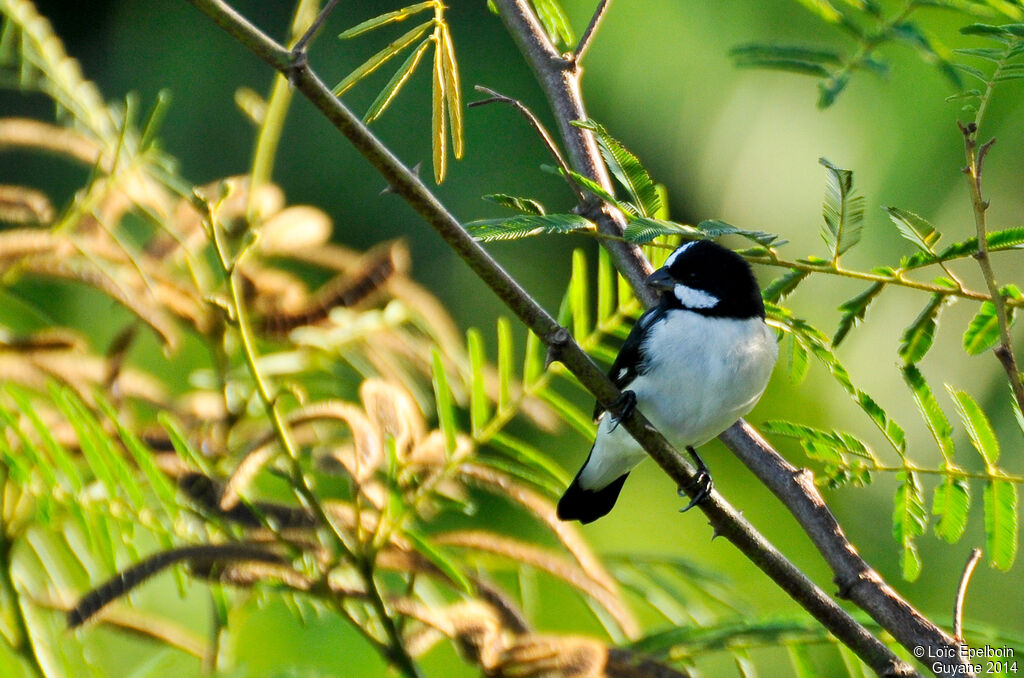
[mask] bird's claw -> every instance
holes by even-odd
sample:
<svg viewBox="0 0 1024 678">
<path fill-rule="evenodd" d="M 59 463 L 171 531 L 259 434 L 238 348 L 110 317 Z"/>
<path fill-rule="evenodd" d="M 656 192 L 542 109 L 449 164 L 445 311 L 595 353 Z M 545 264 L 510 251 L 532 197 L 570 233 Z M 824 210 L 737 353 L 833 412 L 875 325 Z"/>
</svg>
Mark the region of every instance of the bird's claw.
<svg viewBox="0 0 1024 678">
<path fill-rule="evenodd" d="M 712 478 L 709 472 L 705 469 L 699 469 L 692 480 L 697 490 L 686 506 L 680 510 L 681 513 L 686 512 L 706 499 L 711 493 L 714 486 Z M 686 496 L 686 493 L 681 486 L 677 491 L 680 497 Z"/>
<path fill-rule="evenodd" d="M 611 405 L 610 410 L 617 413 L 610 418 L 611 426 L 608 433 L 613 432 L 619 425 L 621 421 L 629 417 L 635 409 L 637 398 L 635 393 L 631 390 L 623 390 Z"/>
</svg>

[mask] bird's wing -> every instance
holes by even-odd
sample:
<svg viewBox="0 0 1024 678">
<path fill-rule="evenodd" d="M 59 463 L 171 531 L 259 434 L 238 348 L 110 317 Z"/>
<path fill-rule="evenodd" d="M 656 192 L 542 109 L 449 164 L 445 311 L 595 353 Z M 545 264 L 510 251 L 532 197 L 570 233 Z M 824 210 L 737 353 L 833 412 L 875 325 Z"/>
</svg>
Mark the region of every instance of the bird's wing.
<svg viewBox="0 0 1024 678">
<path fill-rule="evenodd" d="M 631 382 L 643 371 L 643 356 L 641 350 L 642 342 L 650 327 L 664 315 L 664 309 L 656 307 L 644 313 L 633 326 L 608 373 L 610 379 L 621 390 L 626 389 Z M 595 403 L 594 420 L 598 419 L 605 410 L 600 403 Z"/>
</svg>

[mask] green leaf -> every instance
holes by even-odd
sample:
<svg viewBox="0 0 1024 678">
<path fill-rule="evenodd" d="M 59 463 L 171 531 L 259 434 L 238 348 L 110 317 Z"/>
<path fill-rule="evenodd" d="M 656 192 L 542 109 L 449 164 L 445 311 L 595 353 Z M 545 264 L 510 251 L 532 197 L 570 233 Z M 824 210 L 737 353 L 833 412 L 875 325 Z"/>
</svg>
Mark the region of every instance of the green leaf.
<svg viewBox="0 0 1024 678">
<path fill-rule="evenodd" d="M 615 313 L 616 307 L 614 293 L 616 272 L 607 249 L 602 247 L 598 252 L 598 265 L 597 282 L 598 286 L 597 297 L 597 318 L 598 324 L 602 324 Z"/>
<path fill-rule="evenodd" d="M 448 133 L 447 128 L 448 120 L 446 112 L 447 105 L 446 88 L 447 90 L 446 73 L 440 53 L 441 47 L 435 35 L 435 55 L 432 73 L 432 111 L 431 120 L 432 142 L 432 160 L 435 183 L 441 184 L 447 172 L 447 147 Z"/>
<path fill-rule="evenodd" d="M 807 350 L 796 340 L 791 335 L 789 343 L 788 364 L 790 382 L 795 385 L 801 384 L 806 377 L 809 366 L 809 356 Z"/>
<path fill-rule="evenodd" d="M 440 62 L 439 68 L 444 75 L 443 82 L 443 88 L 449 122 L 453 156 L 457 159 L 462 159 L 464 151 L 463 118 L 463 110 L 460 77 L 454 49 L 454 44 L 447 23 L 440 22 L 435 33 L 436 45 L 435 60 Z"/>
<path fill-rule="evenodd" d="M 790 269 L 788 272 L 777 278 L 767 285 L 762 292 L 762 298 L 767 301 L 773 302 L 777 302 L 781 301 L 794 291 L 799 284 L 809 275 L 808 271 L 797 269 Z"/>
<path fill-rule="evenodd" d="M 957 410 L 970 438 L 972 444 L 981 456 L 989 472 L 993 472 L 999 459 L 1000 449 L 998 439 L 987 416 L 982 409 L 970 395 L 964 391 L 957 391 L 947 384 L 947 389 L 954 400 Z"/>
<path fill-rule="evenodd" d="M 748 230 L 738 228 L 721 220 L 706 220 L 698 223 L 697 228 L 709 238 L 716 238 L 727 235 L 735 235 L 746 238 L 767 248 L 780 246 L 788 242 L 780 239 L 778 235 L 762 231 Z"/>
<path fill-rule="evenodd" d="M 934 530 L 936 535 L 951 544 L 956 543 L 962 536 L 966 527 L 970 504 L 970 497 L 969 484 L 965 479 L 948 475 L 943 478 L 942 482 L 935 487 L 932 514 L 938 518 Z"/>
<path fill-rule="evenodd" d="M 917 367 L 911 363 L 903 366 L 902 371 L 904 379 L 910 388 L 915 402 L 940 450 L 947 464 L 953 464 L 955 450 L 952 438 L 953 429 L 934 396 L 926 380 Z"/>
<path fill-rule="evenodd" d="M 698 239 L 703 237 L 702 232 L 694 227 L 663 220 L 644 217 L 631 219 L 622 235 L 626 240 L 638 244 L 646 244 L 658 237 L 667 236 L 679 236 L 690 239 Z"/>
<path fill-rule="evenodd" d="M 821 233 L 829 249 L 831 261 L 835 261 L 860 240 L 864 209 L 863 196 L 857 196 L 853 188 L 853 171 L 837 167 L 822 157 L 819 162 L 826 170 L 826 188 L 822 211 L 824 222 L 824 227 Z"/>
<path fill-rule="evenodd" d="M 12 384 L 7 384 L 6 389 L 17 406 L 19 412 L 29 420 L 57 470 L 63 475 L 68 484 L 68 488 L 74 496 L 84 490 L 85 482 L 74 460 L 69 453 L 54 437 L 49 426 L 42 421 L 29 399 L 26 393 Z M 17 430 L 16 426 L 12 427 Z"/>
<path fill-rule="evenodd" d="M 436 4 L 436 0 L 428 0 L 401 9 L 385 13 L 361 23 L 343 32 L 339 36 L 340 39 L 350 39 L 372 30 L 390 23 L 402 21 L 415 14 L 422 11 L 433 8 Z"/>
<path fill-rule="evenodd" d="M 216 475 L 208 460 L 194 449 L 175 421 L 165 412 L 159 412 L 157 416 L 157 420 L 166 432 L 178 456 L 195 469 L 199 469 L 203 474 L 212 477 Z"/>
<path fill-rule="evenodd" d="M 471 429 L 474 436 L 478 434 L 489 418 L 489 400 L 486 392 L 485 381 L 486 359 L 483 338 L 479 331 L 471 327 L 467 332 L 467 344 L 470 362 L 470 377 L 471 383 L 470 400 Z"/>
<path fill-rule="evenodd" d="M 652 179 L 637 157 L 627 149 L 621 142 L 610 136 L 604 127 L 592 120 L 572 121 L 578 127 L 595 132 L 603 157 L 611 172 L 627 191 L 640 209 L 641 216 L 653 217 L 660 211 L 660 196 Z"/>
<path fill-rule="evenodd" d="M 355 84 L 375 71 L 392 58 L 422 38 L 435 22 L 431 20 L 417 26 L 375 54 L 349 74 L 332 89 L 333 96 L 340 97 Z"/>
<path fill-rule="evenodd" d="M 575 44 L 576 39 L 569 20 L 558 0 L 530 0 L 542 25 L 550 40 L 554 43 L 569 47 Z"/>
<path fill-rule="evenodd" d="M 592 441 L 594 436 L 594 427 L 591 416 L 585 413 L 568 400 L 552 389 L 545 389 L 539 394 L 541 398 L 555 409 L 568 424 L 586 440 Z"/>
<path fill-rule="evenodd" d="M 567 178 L 565 171 L 561 168 L 548 165 L 542 165 L 542 169 L 566 178 L 584 188 L 608 203 L 618 208 L 629 218 L 640 216 L 640 208 L 630 202 L 619 199 L 597 182 L 570 169 Z"/>
<path fill-rule="evenodd" d="M 816 678 L 821 674 L 815 667 L 810 657 L 807 647 L 803 644 L 791 643 L 787 643 L 786 647 L 796 678 Z"/>
<path fill-rule="evenodd" d="M 409 56 L 399 68 L 378 95 L 364 116 L 364 122 L 370 124 L 380 117 L 412 75 L 430 45 L 430 40 L 424 40 Z"/>
<path fill-rule="evenodd" d="M 954 49 L 955 53 L 968 56 L 972 56 L 997 63 L 1003 60 L 1005 54 L 1004 50 L 993 48 L 970 48 L 966 49 Z M 977 94 L 981 94 L 980 90 Z"/>
<path fill-rule="evenodd" d="M 994 38 L 1004 42 L 1011 40 L 1013 34 L 1009 31 L 1007 26 L 1000 26 L 977 23 L 960 28 L 960 32 L 965 35 L 974 35 Z"/>
<path fill-rule="evenodd" d="M 97 395 L 97 403 L 108 419 L 116 425 L 119 435 L 125 446 L 157 495 L 160 499 L 163 507 L 167 510 L 172 520 L 176 520 L 180 512 L 174 487 L 157 465 L 151 452 L 142 442 L 133 431 L 122 423 L 114 407 L 104 399 Z"/>
<path fill-rule="evenodd" d="M 535 472 L 539 475 L 554 481 L 554 487 L 560 494 L 569 483 L 571 479 L 559 465 L 550 459 L 549 455 L 526 442 L 502 430 L 489 441 L 489 446 L 502 453 L 514 462 L 524 468 Z"/>
<path fill-rule="evenodd" d="M 962 82 L 951 61 L 953 55 L 952 51 L 937 38 L 911 22 L 901 22 L 892 26 L 891 31 L 896 38 L 904 41 L 918 50 L 925 61 L 938 67 L 940 71 L 951 83 L 956 88 L 962 88 Z"/>
<path fill-rule="evenodd" d="M 849 81 L 849 72 L 841 71 L 834 74 L 826 80 L 819 83 L 819 92 L 818 109 L 824 109 L 830 107 L 835 101 L 840 93 L 844 90 Z"/>
<path fill-rule="evenodd" d="M 571 276 L 569 288 L 570 304 L 573 323 L 573 337 L 578 342 L 582 342 L 588 335 L 591 329 L 589 289 L 586 253 L 581 249 L 573 250 Z"/>
<path fill-rule="evenodd" d="M 889 206 L 884 208 L 902 236 L 924 252 L 934 255 L 934 246 L 941 236 L 935 229 L 930 222 L 916 214 L 896 207 Z"/>
<path fill-rule="evenodd" d="M 839 431 L 827 431 L 804 425 L 781 420 L 773 420 L 762 423 L 762 430 L 766 433 L 799 439 L 810 457 L 829 463 L 843 462 L 842 454 L 850 454 L 870 460 L 874 462 L 875 458 L 868 445 L 852 434 Z"/>
<path fill-rule="evenodd" d="M 1007 572 L 1014 563 L 1018 548 L 1018 498 L 1016 486 L 1010 481 L 994 477 L 985 485 L 984 496 L 986 544 L 990 562 L 994 567 Z"/>
<path fill-rule="evenodd" d="M 513 365 L 514 355 L 512 328 L 509 319 L 504 316 L 500 316 L 497 321 L 498 359 L 498 410 L 501 411 L 508 407 L 512 399 L 512 383 L 514 376 L 514 369 Z"/>
<path fill-rule="evenodd" d="M 981 305 L 978 312 L 971 321 L 963 337 L 963 348 L 969 355 L 977 355 L 987 350 L 996 344 L 1000 338 L 999 325 L 995 307 L 991 302 L 987 301 Z M 1015 285 L 1010 284 L 999 290 L 1002 296 L 1014 299 L 1021 299 L 1023 295 Z M 1011 305 L 1006 307 L 1008 325 L 1012 326 L 1014 319 L 1014 309 Z"/>
<path fill-rule="evenodd" d="M 787 71 L 824 78 L 830 76 L 830 70 L 827 65 L 839 65 L 842 61 L 842 55 L 835 51 L 793 46 L 758 44 L 748 44 L 735 47 L 728 52 L 735 66 L 745 68 L 761 68 Z"/>
<path fill-rule="evenodd" d="M 791 335 L 804 348 L 826 366 L 835 381 L 848 393 L 882 433 L 901 457 L 905 454 L 905 435 L 902 428 L 868 395 L 854 385 L 847 371 L 832 351 L 827 338 L 818 330 L 805 321 L 795 317 L 789 310 L 766 301 L 765 303 L 769 324 Z"/>
<path fill-rule="evenodd" d="M 834 347 L 838 346 L 856 323 L 864 319 L 869 306 L 884 288 L 884 283 L 876 282 L 870 286 L 863 292 L 855 297 L 843 303 L 838 310 L 842 313 L 838 327 L 832 341 Z"/>
<path fill-rule="evenodd" d="M 66 388 L 51 386 L 50 393 L 54 403 L 74 429 L 78 438 L 83 456 L 96 477 L 106 489 L 108 498 L 120 497 L 118 478 L 112 466 L 112 461 L 104 452 L 103 444 L 94 434 L 82 413 L 75 405 L 77 398 Z"/>
<path fill-rule="evenodd" d="M 416 531 L 407 528 L 402 533 L 412 542 L 416 552 L 425 557 L 450 579 L 455 586 L 467 595 L 473 595 L 474 587 L 456 562 L 441 549 L 431 543 L 427 537 Z"/>
<path fill-rule="evenodd" d="M 475 240 L 486 242 L 521 239 L 541 234 L 566 234 L 580 231 L 597 229 L 594 224 L 581 216 L 573 214 L 549 214 L 541 215 L 526 214 L 503 218 L 478 220 L 465 224 L 466 229 Z"/>
<path fill-rule="evenodd" d="M 901 338 L 898 353 L 906 363 L 917 363 L 924 357 L 932 345 L 936 328 L 939 313 L 949 300 L 948 295 L 935 293 L 913 322 L 906 329 Z"/>
<path fill-rule="evenodd" d="M 893 536 L 902 548 L 900 556 L 902 575 L 906 581 L 915 581 L 920 574 L 922 563 L 914 539 L 924 535 L 927 525 L 928 517 L 925 507 L 921 487 L 916 475 L 910 471 L 904 471 L 897 474 L 900 484 L 894 497 Z"/>
<path fill-rule="evenodd" d="M 534 332 L 528 331 L 527 336 L 524 358 L 523 375 L 523 383 L 524 387 L 528 387 L 534 383 L 544 371 L 545 368 L 544 363 L 545 359 L 544 348 L 544 344 Z"/>
<path fill-rule="evenodd" d="M 484 195 L 483 199 L 523 213 L 538 215 L 542 215 L 546 214 L 546 210 L 540 202 L 529 198 L 518 197 L 499 193 Z"/>
<path fill-rule="evenodd" d="M 445 440 L 446 453 L 450 456 L 456 448 L 456 435 L 458 430 L 455 418 L 455 413 L 450 389 L 440 350 L 435 346 L 432 350 L 432 379 L 435 396 L 435 402 L 440 428 Z"/>
</svg>

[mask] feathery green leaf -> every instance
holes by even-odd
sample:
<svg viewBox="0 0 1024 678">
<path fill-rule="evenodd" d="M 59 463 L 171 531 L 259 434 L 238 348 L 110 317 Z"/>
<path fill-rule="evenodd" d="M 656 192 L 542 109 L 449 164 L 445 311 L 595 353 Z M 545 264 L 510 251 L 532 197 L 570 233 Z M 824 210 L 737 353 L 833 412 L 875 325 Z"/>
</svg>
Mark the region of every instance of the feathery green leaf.
<svg viewBox="0 0 1024 678">
<path fill-rule="evenodd" d="M 572 121 L 578 127 L 589 130 L 595 133 L 603 157 L 611 172 L 632 197 L 636 206 L 640 208 L 641 216 L 653 217 L 660 211 L 660 196 L 652 179 L 637 157 L 620 142 L 611 136 L 603 126 L 592 120 Z"/>
<path fill-rule="evenodd" d="M 963 338 L 963 348 L 969 355 L 977 355 L 987 350 L 996 344 L 1000 338 L 999 322 L 994 304 L 987 301 L 982 303 L 977 313 L 969 324 Z M 1007 298 L 1021 299 L 1024 295 L 1015 285 L 1010 284 L 1003 287 L 1000 291 L 1001 295 Z M 1008 324 L 1012 326 L 1014 319 L 1014 307 L 1006 306 Z"/>
<path fill-rule="evenodd" d="M 884 208 L 902 236 L 924 252 L 934 255 L 934 246 L 941 236 L 935 229 L 930 222 L 916 214 L 896 207 L 889 206 Z"/>
<path fill-rule="evenodd" d="M 432 9 L 436 4 L 436 0 L 428 0 L 401 9 L 385 13 L 370 19 L 344 31 L 338 37 L 341 39 L 350 39 L 377 28 L 391 23 L 403 21 L 409 17 L 417 13 L 428 9 Z"/>
<path fill-rule="evenodd" d="M 512 383 L 514 376 L 514 369 L 513 365 L 514 355 L 512 328 L 509 319 L 504 316 L 500 316 L 497 321 L 498 358 L 497 364 L 498 370 L 498 410 L 504 410 L 510 403 L 512 399 Z"/>
<path fill-rule="evenodd" d="M 864 319 L 869 306 L 885 287 L 883 282 L 875 282 L 864 291 L 843 303 L 838 310 L 842 313 L 837 330 L 832 340 L 833 347 L 837 347 L 847 335 L 856 323 Z"/>
<path fill-rule="evenodd" d="M 480 332 L 473 327 L 466 332 L 467 346 L 470 362 L 470 379 L 471 383 L 470 396 L 470 407 L 471 429 L 473 436 L 477 435 L 489 418 L 489 399 L 486 392 L 485 381 L 486 358 L 483 338 Z"/>
<path fill-rule="evenodd" d="M 571 276 L 569 288 L 573 335 L 577 342 L 582 342 L 591 331 L 589 288 L 587 262 L 585 252 L 581 249 L 573 250 Z"/>
<path fill-rule="evenodd" d="M 914 539 L 924 535 L 927 526 L 928 518 L 924 503 L 921 486 L 916 474 L 910 471 L 904 471 L 897 474 L 900 484 L 894 497 L 893 536 L 901 546 L 900 562 L 903 578 L 907 581 L 916 581 L 923 565 Z"/>
<path fill-rule="evenodd" d="M 996 568 L 1007 571 L 1011 568 L 1016 558 L 1018 547 L 1018 497 L 1016 485 L 1010 481 L 998 478 L 993 478 L 987 482 L 984 491 L 986 546 L 990 562 Z"/>
<path fill-rule="evenodd" d="M 398 94 L 401 89 L 410 78 L 430 45 L 430 40 L 424 40 L 416 49 L 412 51 L 407 59 L 399 68 L 378 95 L 369 108 L 364 116 L 364 122 L 370 124 L 379 118 Z"/>
<path fill-rule="evenodd" d="M 822 157 L 819 162 L 826 170 L 826 188 L 822 211 L 824 226 L 821 233 L 829 249 L 830 257 L 833 262 L 860 241 L 864 209 L 863 197 L 856 195 L 853 186 L 853 171 L 837 167 Z"/>
<path fill-rule="evenodd" d="M 552 43 L 570 48 L 575 44 L 576 38 L 568 18 L 560 4 L 557 0 L 530 0 L 544 29 Z"/>
<path fill-rule="evenodd" d="M 529 198 L 519 197 L 499 193 L 484 195 L 483 199 L 523 213 L 537 215 L 546 215 L 546 210 L 540 202 Z"/>
<path fill-rule="evenodd" d="M 432 380 L 435 397 L 435 404 L 440 428 L 445 440 L 446 453 L 450 456 L 456 447 L 456 436 L 458 429 L 455 417 L 454 407 L 442 356 L 438 347 L 433 347 L 432 352 Z"/>
<path fill-rule="evenodd" d="M 414 28 L 372 56 L 343 79 L 331 90 L 334 95 L 340 97 L 355 84 L 375 71 L 392 58 L 422 38 L 433 25 L 434 21 L 430 20 Z"/>
<path fill-rule="evenodd" d="M 425 557 L 450 579 L 453 584 L 464 593 L 468 595 L 473 595 L 474 587 L 453 558 L 449 556 L 440 548 L 431 543 L 428 537 L 414 530 L 407 528 L 403 531 L 403 536 L 407 537 L 414 545 L 416 553 Z"/>
<path fill-rule="evenodd" d="M 966 528 L 970 504 L 970 495 L 969 484 L 965 479 L 948 475 L 935 487 L 932 514 L 938 518 L 934 530 L 936 535 L 951 544 L 956 543 L 962 536 Z"/>
<path fill-rule="evenodd" d="M 952 438 L 953 429 L 937 401 L 930 387 L 919 369 L 914 364 L 907 364 L 902 367 L 903 378 L 911 390 L 913 398 L 947 464 L 952 464 L 955 456 L 955 450 Z"/>
<path fill-rule="evenodd" d="M 484 242 L 519 239 L 542 234 L 566 234 L 586 230 L 592 230 L 596 228 L 593 223 L 581 216 L 573 214 L 524 214 L 511 217 L 479 220 L 465 224 L 466 231 L 477 240 Z"/>
<path fill-rule="evenodd" d="M 980 455 L 990 473 L 994 471 L 1000 455 L 1000 448 L 998 439 L 984 411 L 970 395 L 964 391 L 958 391 L 947 384 L 947 389 L 952 397 L 958 412 L 973 445 Z"/>
<path fill-rule="evenodd" d="M 763 300 L 777 303 L 783 300 L 796 289 L 797 286 L 809 275 L 808 271 L 797 269 L 790 269 L 788 272 L 777 278 L 767 285 L 762 292 L 762 296 Z"/>
<path fill-rule="evenodd" d="M 907 363 L 917 363 L 924 357 L 932 345 L 940 311 L 949 301 L 948 295 L 935 293 L 915 319 L 906 329 L 901 338 L 898 354 Z"/>
</svg>

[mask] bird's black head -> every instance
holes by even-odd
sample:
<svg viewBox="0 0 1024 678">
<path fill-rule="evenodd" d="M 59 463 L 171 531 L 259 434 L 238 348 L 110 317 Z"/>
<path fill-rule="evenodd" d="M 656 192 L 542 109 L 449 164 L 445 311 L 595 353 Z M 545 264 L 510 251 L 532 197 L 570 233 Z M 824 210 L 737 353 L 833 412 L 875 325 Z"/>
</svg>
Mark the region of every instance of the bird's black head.
<svg viewBox="0 0 1024 678">
<path fill-rule="evenodd" d="M 750 267 L 745 260 L 732 251 L 706 239 L 683 244 L 670 255 L 663 266 L 647 278 L 647 285 L 660 291 L 660 302 L 663 307 L 689 310 L 708 316 L 746 319 L 766 316 L 758 284 Z"/>
</svg>

